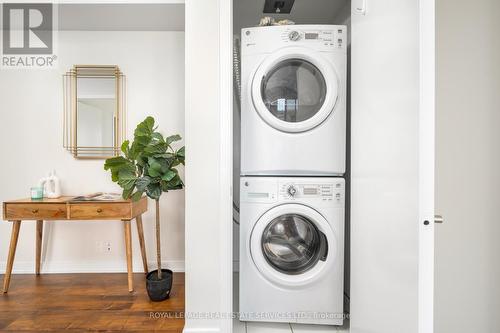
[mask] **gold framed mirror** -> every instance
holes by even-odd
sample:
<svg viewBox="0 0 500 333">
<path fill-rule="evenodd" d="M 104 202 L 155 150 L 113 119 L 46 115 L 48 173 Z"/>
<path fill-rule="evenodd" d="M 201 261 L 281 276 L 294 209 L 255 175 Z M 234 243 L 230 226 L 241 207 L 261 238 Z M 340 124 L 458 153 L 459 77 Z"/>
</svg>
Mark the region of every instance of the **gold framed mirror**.
<svg viewBox="0 0 500 333">
<path fill-rule="evenodd" d="M 71 70 L 64 74 L 63 82 L 64 90 L 64 111 L 63 146 L 77 159 L 104 159 L 119 155 L 121 142 L 125 139 L 126 124 L 125 105 L 125 77 L 117 65 L 75 65 Z"/>
</svg>

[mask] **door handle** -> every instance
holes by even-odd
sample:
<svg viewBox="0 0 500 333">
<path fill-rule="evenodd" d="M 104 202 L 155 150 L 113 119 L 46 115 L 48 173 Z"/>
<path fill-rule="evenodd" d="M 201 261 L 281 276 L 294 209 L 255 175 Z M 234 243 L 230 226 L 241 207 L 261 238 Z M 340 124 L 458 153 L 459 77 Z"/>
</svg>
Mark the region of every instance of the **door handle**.
<svg viewBox="0 0 500 333">
<path fill-rule="evenodd" d="M 434 218 L 434 223 L 437 223 L 442 224 L 444 222 L 444 218 L 440 215 L 435 215 Z"/>
<path fill-rule="evenodd" d="M 366 15 L 366 1 L 368 0 L 354 0 L 354 12 L 359 15 Z"/>
</svg>

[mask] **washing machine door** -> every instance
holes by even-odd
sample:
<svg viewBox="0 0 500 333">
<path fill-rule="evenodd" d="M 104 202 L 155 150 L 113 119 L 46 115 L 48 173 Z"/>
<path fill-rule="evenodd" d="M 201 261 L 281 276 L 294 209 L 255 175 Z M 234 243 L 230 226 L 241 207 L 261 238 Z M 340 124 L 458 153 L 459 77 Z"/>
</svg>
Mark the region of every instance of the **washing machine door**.
<svg viewBox="0 0 500 333">
<path fill-rule="evenodd" d="M 269 55 L 257 69 L 253 78 L 251 92 L 254 105 L 257 112 L 266 123 L 278 130 L 292 133 L 308 131 L 323 123 L 334 110 L 339 98 L 340 81 L 333 64 L 325 59 L 323 55 L 316 51 L 299 47 L 287 47 Z"/>
<path fill-rule="evenodd" d="M 284 204 L 276 207 L 268 211 L 258 220 L 253 229 L 250 238 L 250 252 L 254 263 L 262 275 L 271 282 L 284 286 L 294 287 L 312 283 L 323 275 L 334 262 L 337 251 L 337 242 L 332 228 L 322 215 L 315 210 L 307 206 L 299 204 Z"/>
</svg>

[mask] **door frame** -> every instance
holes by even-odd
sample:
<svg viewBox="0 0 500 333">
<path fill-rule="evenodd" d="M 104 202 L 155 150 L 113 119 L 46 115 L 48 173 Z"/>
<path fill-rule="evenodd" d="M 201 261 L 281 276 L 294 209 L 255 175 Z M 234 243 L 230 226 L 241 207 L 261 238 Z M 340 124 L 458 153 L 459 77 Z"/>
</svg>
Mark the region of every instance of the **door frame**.
<svg viewBox="0 0 500 333">
<path fill-rule="evenodd" d="M 435 157 L 434 155 L 435 145 L 435 49 L 435 0 L 419 0 L 419 37 L 420 41 L 419 72 L 419 88 L 420 92 L 419 101 L 419 212 L 419 256 L 418 263 L 419 267 L 418 286 L 418 333 L 433 333 L 434 329 L 434 210 Z"/>
</svg>

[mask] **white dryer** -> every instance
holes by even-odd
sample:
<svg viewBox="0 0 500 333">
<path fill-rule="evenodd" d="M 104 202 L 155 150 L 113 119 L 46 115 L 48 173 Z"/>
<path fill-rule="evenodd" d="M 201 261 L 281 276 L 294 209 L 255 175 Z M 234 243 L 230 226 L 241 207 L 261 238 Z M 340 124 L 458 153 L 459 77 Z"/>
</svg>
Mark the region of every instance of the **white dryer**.
<svg viewBox="0 0 500 333">
<path fill-rule="evenodd" d="M 283 26 L 260 27 L 243 29 L 241 38 L 242 70 L 241 103 L 241 175 L 310 175 L 337 176 L 345 173 L 346 148 L 346 70 L 347 30 L 346 26 L 328 25 L 290 25 Z"/>
<path fill-rule="evenodd" d="M 344 212 L 345 180 L 340 178 L 241 177 L 240 233 L 240 291 L 239 300 L 240 320 L 339 325 L 343 323 Z"/>
</svg>

